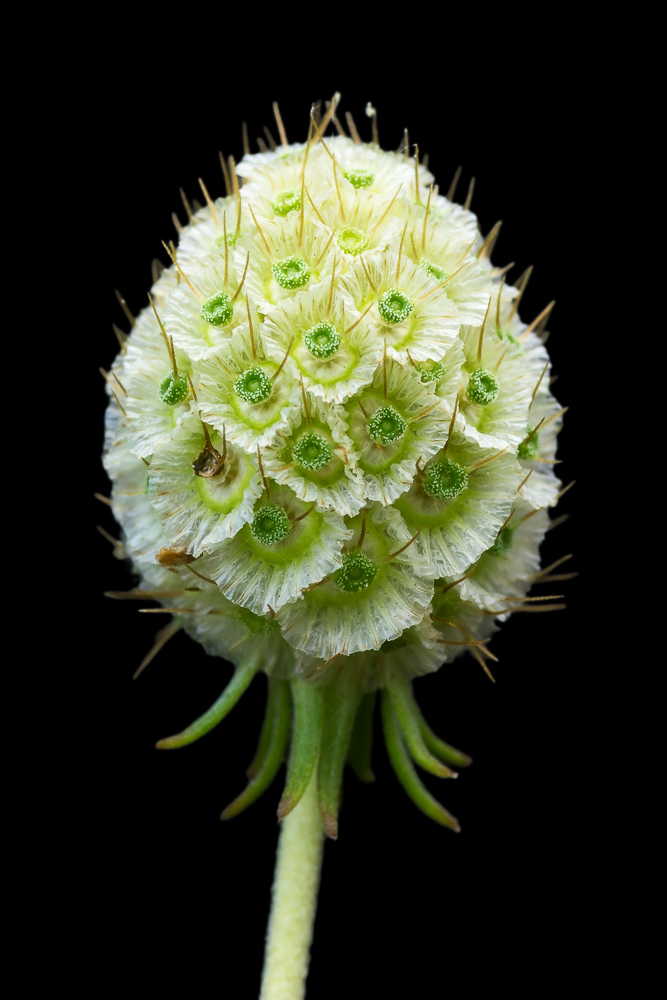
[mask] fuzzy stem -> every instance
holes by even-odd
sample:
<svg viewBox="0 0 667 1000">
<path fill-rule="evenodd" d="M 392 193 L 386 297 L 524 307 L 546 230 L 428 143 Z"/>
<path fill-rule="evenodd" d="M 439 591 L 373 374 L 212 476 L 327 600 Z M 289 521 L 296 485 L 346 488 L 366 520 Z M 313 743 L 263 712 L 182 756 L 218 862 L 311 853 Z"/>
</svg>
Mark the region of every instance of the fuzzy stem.
<svg viewBox="0 0 667 1000">
<path fill-rule="evenodd" d="M 317 767 L 315 767 L 307 789 L 294 809 L 282 820 L 273 888 L 272 906 L 269 921 L 260 1000 L 300 1000 L 304 998 L 319 885 L 324 841 L 317 791 Z"/>
</svg>

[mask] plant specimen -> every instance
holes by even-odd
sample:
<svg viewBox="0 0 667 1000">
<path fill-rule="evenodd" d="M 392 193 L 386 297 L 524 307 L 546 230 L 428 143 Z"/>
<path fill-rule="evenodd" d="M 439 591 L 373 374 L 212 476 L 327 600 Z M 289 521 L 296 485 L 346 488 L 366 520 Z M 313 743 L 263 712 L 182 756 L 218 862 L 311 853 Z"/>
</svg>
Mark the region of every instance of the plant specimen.
<svg viewBox="0 0 667 1000">
<path fill-rule="evenodd" d="M 337 838 L 341 785 L 346 761 L 361 781 L 373 780 L 370 765 L 374 707 L 379 698 L 384 740 L 396 774 L 415 805 L 439 824 L 458 831 L 458 822 L 425 788 L 415 767 L 452 779 L 471 759 L 432 733 L 415 700 L 412 681 L 467 651 L 491 677 L 490 637 L 513 613 L 557 609 L 560 595 L 527 596 L 531 586 L 567 577 L 540 567 L 539 548 L 562 490 L 554 471 L 556 438 L 564 413 L 550 391 L 550 364 L 543 337 L 550 306 L 527 326 L 517 309 L 530 272 L 511 285 L 490 259 L 499 227 L 482 236 L 471 208 L 441 194 L 415 146 L 385 153 L 377 142 L 375 110 L 369 107 L 374 141 L 364 144 L 348 114 L 349 138 L 337 118 L 337 94 L 322 118 L 313 113 L 305 142 L 289 145 L 276 107 L 280 143 L 222 164 L 228 194 L 213 201 L 202 184 L 205 206 L 190 208 L 176 245 L 164 246 L 172 263 L 161 272 L 106 378 L 109 396 L 104 463 L 113 483 L 112 506 L 123 533 L 115 554 L 129 558 L 140 583 L 122 596 L 155 601 L 170 619 L 139 671 L 180 628 L 235 669 L 221 696 L 201 718 L 157 744 L 161 749 L 182 748 L 221 723 L 259 671 L 269 675 L 267 708 L 248 785 L 221 815 L 234 817 L 264 793 L 286 761 L 286 781 L 278 812 L 282 824 L 261 996 L 267 1000 L 303 997 L 324 837 Z"/>
</svg>

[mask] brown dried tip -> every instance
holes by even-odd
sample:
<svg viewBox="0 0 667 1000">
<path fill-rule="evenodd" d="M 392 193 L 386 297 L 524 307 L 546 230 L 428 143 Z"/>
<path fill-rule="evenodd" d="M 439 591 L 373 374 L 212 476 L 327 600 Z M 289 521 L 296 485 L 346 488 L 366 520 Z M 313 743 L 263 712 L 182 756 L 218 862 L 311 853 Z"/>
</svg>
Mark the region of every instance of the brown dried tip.
<svg viewBox="0 0 667 1000">
<path fill-rule="evenodd" d="M 161 566 L 166 567 L 185 565 L 195 561 L 195 557 L 187 553 L 185 546 L 173 546 L 171 547 L 162 547 L 156 554 L 156 560 Z"/>
<path fill-rule="evenodd" d="M 327 837 L 334 840 L 338 840 L 338 827 L 337 818 L 329 813 L 323 811 L 321 815 L 323 829 Z"/>
<path fill-rule="evenodd" d="M 225 463 L 225 458 L 212 446 L 207 444 L 191 465 L 195 474 L 203 478 L 211 478 L 221 473 Z"/>
</svg>

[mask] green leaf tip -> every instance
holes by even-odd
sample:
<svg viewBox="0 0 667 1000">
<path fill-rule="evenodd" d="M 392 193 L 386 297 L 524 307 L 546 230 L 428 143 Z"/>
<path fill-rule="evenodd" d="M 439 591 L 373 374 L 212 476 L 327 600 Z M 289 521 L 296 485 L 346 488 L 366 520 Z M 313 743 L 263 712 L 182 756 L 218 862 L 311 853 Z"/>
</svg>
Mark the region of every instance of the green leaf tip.
<svg viewBox="0 0 667 1000">
<path fill-rule="evenodd" d="M 254 655 L 251 659 L 237 667 L 229 683 L 215 703 L 201 716 L 181 732 L 156 742 L 156 749 L 176 749 L 194 742 L 202 737 L 222 721 L 240 699 L 252 680 L 259 666 L 258 656 Z"/>
</svg>

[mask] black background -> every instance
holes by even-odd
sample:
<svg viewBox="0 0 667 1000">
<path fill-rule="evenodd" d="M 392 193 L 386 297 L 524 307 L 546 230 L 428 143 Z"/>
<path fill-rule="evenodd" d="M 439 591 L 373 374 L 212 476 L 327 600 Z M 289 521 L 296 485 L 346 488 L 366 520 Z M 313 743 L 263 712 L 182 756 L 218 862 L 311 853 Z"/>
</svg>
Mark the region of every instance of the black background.
<svg viewBox="0 0 667 1000">
<path fill-rule="evenodd" d="M 596 269 L 604 249 L 603 211 L 625 168 L 604 155 L 611 96 L 600 103 L 596 80 L 572 65 L 554 76 L 535 72 L 513 87 L 472 64 L 449 75 L 432 63 L 428 79 L 405 66 L 368 76 L 316 69 L 316 59 L 287 79 L 259 64 L 236 88 L 228 65 L 198 75 L 198 47 L 192 46 L 177 72 L 151 75 L 133 72 L 137 49 L 108 67 L 90 67 L 66 93 L 58 148 L 68 177 L 61 200 L 75 210 L 72 246 L 60 259 L 76 296 L 77 383 L 83 424 L 80 447 L 69 471 L 78 484 L 67 501 L 78 554 L 68 561 L 78 597 L 75 611 L 57 633 L 73 652 L 64 682 L 72 759 L 64 785 L 74 791 L 73 818 L 66 825 L 68 891 L 78 893 L 85 944 L 108 980 L 171 996 L 182 975 L 198 990 L 246 1000 L 257 995 L 273 865 L 282 774 L 264 798 L 230 823 L 220 824 L 219 812 L 242 789 L 264 710 L 265 680 L 260 675 L 231 715 L 203 741 L 177 752 L 156 752 L 154 741 L 180 729 L 207 708 L 225 684 L 231 669 L 179 633 L 134 685 L 130 677 L 154 639 L 155 619 L 102 597 L 103 590 L 128 588 L 132 578 L 94 529 L 97 522 L 115 534 L 111 513 L 92 496 L 110 491 L 98 458 L 105 397 L 97 365 L 109 366 L 117 348 L 110 323 L 126 326 L 112 289 L 119 287 L 135 313 L 145 306 L 152 258 L 165 258 L 160 241 L 175 238 L 170 212 L 184 216 L 177 189 L 202 200 L 196 179 L 201 175 L 213 197 L 224 193 L 217 149 L 241 157 L 241 120 L 247 120 L 253 149 L 263 124 L 275 131 L 270 102 L 279 100 L 290 142 L 305 136 L 310 103 L 340 88 L 364 138 L 371 139 L 366 100 L 377 106 L 381 145 L 396 149 L 406 125 L 445 191 L 459 162 L 464 168 L 458 194 L 462 201 L 472 174 L 478 179 L 472 204 L 484 231 L 504 219 L 493 262 L 517 262 L 510 278 L 536 265 L 520 311 L 528 322 L 554 297 L 549 346 L 558 378 L 553 391 L 570 408 L 560 440 L 561 478 L 578 480 L 557 510 L 573 517 L 546 537 L 544 564 L 572 551 L 580 577 L 564 584 L 568 610 L 554 614 L 515 615 L 494 640 L 496 686 L 468 655 L 415 684 L 418 699 L 437 734 L 474 756 L 474 765 L 455 782 L 423 779 L 462 823 L 458 836 L 434 825 L 415 809 L 395 779 L 377 731 L 374 785 L 363 786 L 347 771 L 338 842 L 327 842 L 308 996 L 440 996 L 455 981 L 471 996 L 497 982 L 531 992 L 570 978 L 581 961 L 591 974 L 591 930 L 600 916 L 599 879 L 604 856 L 598 732 L 608 696 L 592 628 L 599 577 L 596 496 L 600 471 L 587 460 L 598 411 L 588 390 L 596 355 Z"/>
</svg>

